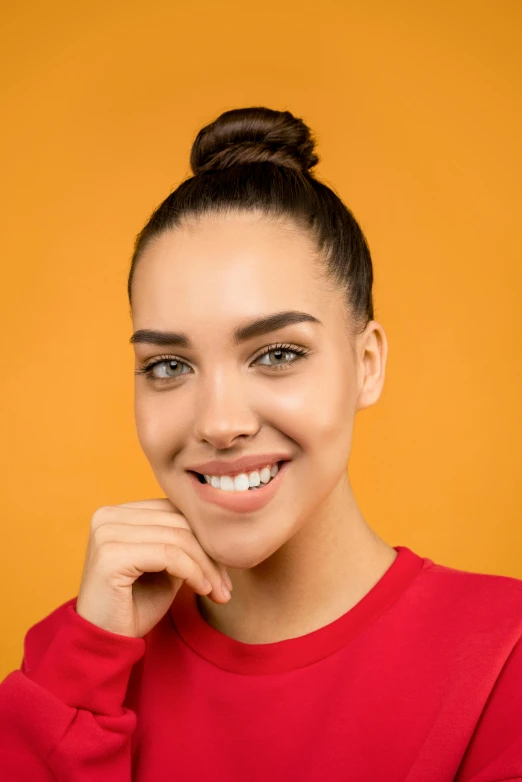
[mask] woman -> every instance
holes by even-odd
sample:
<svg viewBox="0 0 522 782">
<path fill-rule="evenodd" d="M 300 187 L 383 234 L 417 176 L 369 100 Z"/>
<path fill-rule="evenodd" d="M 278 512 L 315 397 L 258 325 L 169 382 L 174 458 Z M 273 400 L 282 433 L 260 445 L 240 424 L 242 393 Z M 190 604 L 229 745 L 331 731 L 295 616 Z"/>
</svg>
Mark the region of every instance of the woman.
<svg viewBox="0 0 522 782">
<path fill-rule="evenodd" d="M 522 777 L 522 580 L 471 573 L 439 565 L 403 546 L 390 546 L 366 524 L 353 495 L 347 473 L 355 412 L 378 401 L 384 381 L 388 342 L 383 328 L 373 317 L 371 258 L 360 227 L 336 194 L 312 175 L 317 159 L 308 127 L 288 112 L 250 108 L 226 112 L 199 132 L 191 152 L 193 175 L 161 204 L 137 238 L 128 284 L 136 362 L 136 418 L 139 440 L 166 497 L 102 508 L 95 511 L 79 594 L 27 632 L 22 669 L 11 673 L 0 686 L 1 754 L 6 779 L 87 782 L 167 781 L 398 780 L 481 782 Z"/>
</svg>

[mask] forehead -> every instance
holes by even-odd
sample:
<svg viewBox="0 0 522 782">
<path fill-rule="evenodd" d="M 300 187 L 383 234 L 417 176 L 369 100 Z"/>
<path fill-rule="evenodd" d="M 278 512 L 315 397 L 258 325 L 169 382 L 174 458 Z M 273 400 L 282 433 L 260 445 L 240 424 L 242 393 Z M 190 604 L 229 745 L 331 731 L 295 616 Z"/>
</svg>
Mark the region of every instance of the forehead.
<svg viewBox="0 0 522 782">
<path fill-rule="evenodd" d="M 332 294 L 322 275 L 313 241 L 293 223 L 279 219 L 271 219 L 257 213 L 235 213 L 226 215 L 205 216 L 164 233 L 151 243 L 138 261 L 133 282 L 133 321 L 140 327 L 144 321 L 157 327 L 171 324 L 174 318 L 181 326 L 181 321 L 204 322 L 214 319 L 229 323 L 263 312 L 291 309 L 303 309 L 310 312 L 323 311 L 332 304 Z"/>
</svg>

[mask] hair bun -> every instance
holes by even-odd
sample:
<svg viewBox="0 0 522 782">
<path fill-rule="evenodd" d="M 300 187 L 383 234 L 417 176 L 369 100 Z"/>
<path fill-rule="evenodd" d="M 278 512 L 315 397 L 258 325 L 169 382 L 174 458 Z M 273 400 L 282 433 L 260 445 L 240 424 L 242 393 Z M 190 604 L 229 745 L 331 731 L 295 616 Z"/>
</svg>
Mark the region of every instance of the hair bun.
<svg viewBox="0 0 522 782">
<path fill-rule="evenodd" d="M 263 162 L 271 162 L 280 166 L 293 168 L 305 175 L 320 160 L 314 152 L 314 141 L 307 125 L 288 111 L 277 111 L 262 107 L 250 107 L 224 112 L 215 120 L 200 130 L 193 144 L 190 157 L 190 165 L 194 174 L 223 169 L 232 166 Z"/>
</svg>

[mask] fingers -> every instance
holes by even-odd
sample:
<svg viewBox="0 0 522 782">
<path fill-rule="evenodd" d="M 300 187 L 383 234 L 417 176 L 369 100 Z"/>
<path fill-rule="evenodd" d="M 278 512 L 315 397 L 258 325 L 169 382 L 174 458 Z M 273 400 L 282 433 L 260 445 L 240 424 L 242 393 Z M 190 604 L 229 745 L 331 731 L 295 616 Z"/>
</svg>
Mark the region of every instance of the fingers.
<svg viewBox="0 0 522 782">
<path fill-rule="evenodd" d="M 99 545 L 97 553 L 98 557 L 97 567 L 114 588 L 124 588 L 130 586 L 144 573 L 152 573 L 166 571 L 175 581 L 175 590 L 179 588 L 181 582 L 185 581 L 193 590 L 202 594 L 208 594 L 209 590 L 205 584 L 205 574 L 198 563 L 188 554 L 176 544 L 157 542 L 127 541 L 123 546 L 122 542 L 108 539 Z"/>
<path fill-rule="evenodd" d="M 168 498 L 155 498 L 151 499 L 128 502 L 120 504 L 114 507 L 141 508 L 155 510 L 164 510 L 179 513 L 179 511 L 171 502 Z"/>
<path fill-rule="evenodd" d="M 162 512 L 176 515 L 175 527 L 191 528 L 187 520 L 179 510 L 167 497 L 162 498 L 155 498 L 124 503 L 116 506 L 105 506 L 98 510 L 105 510 L 105 507 L 112 508 L 126 508 L 138 510 L 147 509 L 145 510 L 164 511 Z M 226 566 L 209 557 L 209 559 L 219 570 L 223 579 L 226 583 L 229 589 L 233 590 L 233 585 L 227 571 Z M 150 523 L 150 517 L 140 516 L 140 520 L 133 521 L 133 517 L 129 516 L 124 519 L 130 523 Z M 174 523 L 172 519 L 168 519 L 165 523 L 169 524 Z M 93 525 L 95 523 L 93 516 Z"/>
<path fill-rule="evenodd" d="M 150 543 L 155 542 L 178 546 L 197 563 L 200 569 L 212 586 L 212 590 L 204 592 L 216 600 L 223 601 L 227 599 L 222 590 L 223 581 L 230 588 L 230 580 L 225 567 L 208 556 L 197 540 L 184 517 L 167 511 L 139 508 L 134 507 L 109 506 L 98 509 L 92 519 L 91 544 L 97 548 L 107 541 L 126 543 Z"/>
<path fill-rule="evenodd" d="M 111 520 L 132 524 L 145 525 L 158 524 L 180 528 L 191 529 L 187 520 L 179 511 L 171 511 L 165 504 L 159 505 L 157 501 L 150 500 L 146 503 L 154 503 L 154 506 L 143 507 L 143 503 L 125 503 L 121 505 L 109 505 L 98 508 L 94 513 L 91 520 L 91 532 Z"/>
</svg>

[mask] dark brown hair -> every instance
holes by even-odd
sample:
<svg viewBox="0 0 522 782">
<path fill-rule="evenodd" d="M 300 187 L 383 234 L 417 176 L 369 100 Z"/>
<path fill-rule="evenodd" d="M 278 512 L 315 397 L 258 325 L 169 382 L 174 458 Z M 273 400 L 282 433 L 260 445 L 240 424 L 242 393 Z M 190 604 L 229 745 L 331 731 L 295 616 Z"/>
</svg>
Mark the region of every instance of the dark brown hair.
<svg viewBox="0 0 522 782">
<path fill-rule="evenodd" d="M 200 130 L 192 146 L 190 162 L 193 175 L 180 184 L 157 208 L 136 238 L 128 280 L 128 298 L 132 308 L 131 293 L 132 281 L 137 262 L 150 241 L 181 223 L 184 218 L 229 211 L 258 210 L 270 217 L 290 218 L 298 226 L 308 232 L 315 242 L 322 269 L 335 286 L 345 290 L 350 323 L 354 332 L 362 331 L 374 316 L 372 295 L 373 273 L 371 257 L 363 232 L 351 212 L 333 190 L 318 180 L 310 171 L 319 161 L 314 151 L 314 141 L 307 125 L 288 111 L 277 111 L 262 107 L 250 107 L 223 112 L 217 119 Z"/>
</svg>

